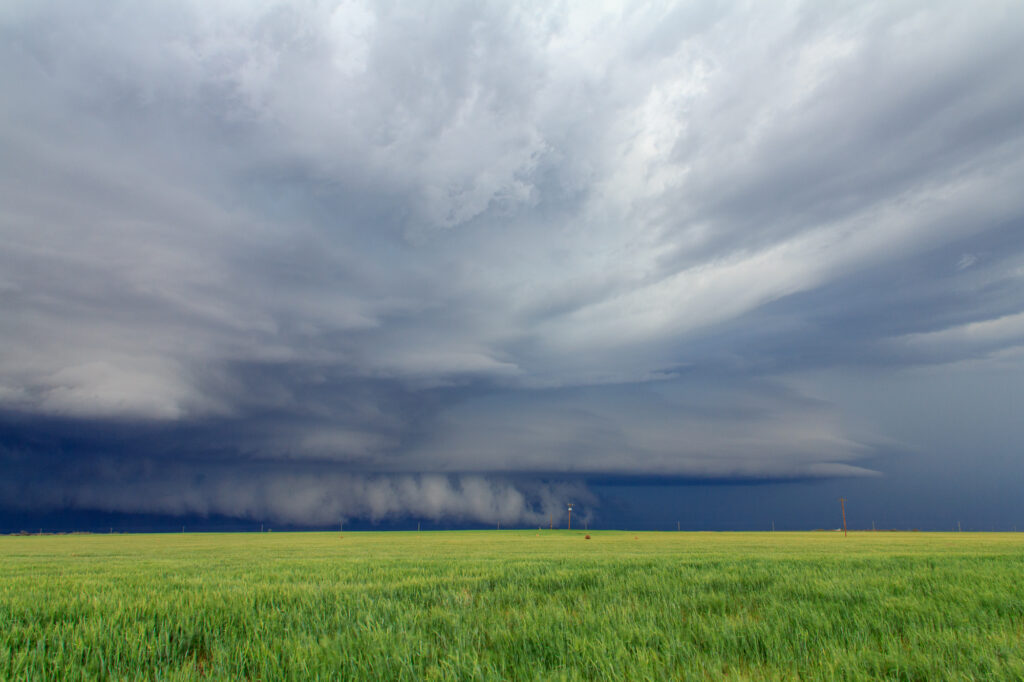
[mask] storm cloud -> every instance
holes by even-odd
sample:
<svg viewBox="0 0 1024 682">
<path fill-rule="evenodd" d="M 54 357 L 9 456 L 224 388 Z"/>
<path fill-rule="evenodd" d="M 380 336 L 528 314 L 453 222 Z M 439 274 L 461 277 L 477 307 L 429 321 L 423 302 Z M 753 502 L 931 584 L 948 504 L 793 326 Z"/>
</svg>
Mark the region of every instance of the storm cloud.
<svg viewBox="0 0 1024 682">
<path fill-rule="evenodd" d="M 601 476 L 775 480 L 885 474 L 887 455 L 927 447 L 844 395 L 873 375 L 877 392 L 924 377 L 1020 372 L 1024 364 L 1024 46 L 1024 6 L 1011 2 L 593 4 L 491 3 L 147 3 L 12 2 L 0 13 L 0 413 L 1 506 L 198 514 L 318 524 L 344 517 L 445 519 L 532 524 L 560 512 L 567 496 L 598 506 L 586 483 Z M 941 389 L 918 398 L 942 403 Z"/>
</svg>

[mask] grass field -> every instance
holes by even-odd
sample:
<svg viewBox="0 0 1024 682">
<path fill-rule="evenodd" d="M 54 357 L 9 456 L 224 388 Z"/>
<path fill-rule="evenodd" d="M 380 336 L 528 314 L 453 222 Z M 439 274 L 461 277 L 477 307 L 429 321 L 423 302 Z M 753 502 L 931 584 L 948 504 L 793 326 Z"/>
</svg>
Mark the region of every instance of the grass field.
<svg viewBox="0 0 1024 682">
<path fill-rule="evenodd" d="M 0 537 L 0 679 L 594 679 L 1024 679 L 1024 534 L 826 533 L 645 533 L 592 531 L 590 541 L 575 531 L 472 532 L 127 535 Z"/>
</svg>

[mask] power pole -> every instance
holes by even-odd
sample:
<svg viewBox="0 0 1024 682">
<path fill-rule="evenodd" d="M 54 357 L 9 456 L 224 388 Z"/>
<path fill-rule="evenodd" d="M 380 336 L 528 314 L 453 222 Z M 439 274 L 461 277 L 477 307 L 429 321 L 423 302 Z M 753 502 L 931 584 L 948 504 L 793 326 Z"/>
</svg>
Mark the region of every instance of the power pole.
<svg viewBox="0 0 1024 682">
<path fill-rule="evenodd" d="M 549 530 L 553 530 L 553 514 L 550 514 L 549 517 Z"/>
<path fill-rule="evenodd" d="M 844 537 L 847 537 L 847 529 L 845 513 L 845 498 L 840 497 L 839 500 L 841 503 L 842 516 Z"/>
<path fill-rule="evenodd" d="M 680 531 L 681 531 L 681 525 L 679 521 L 677 521 L 677 532 Z"/>
<path fill-rule="evenodd" d="M 775 524 L 773 519 L 771 526 L 773 532 L 775 532 Z"/>
<path fill-rule="evenodd" d="M 574 506 L 573 503 L 568 503 L 568 525 L 566 529 L 571 530 L 571 514 Z"/>
</svg>

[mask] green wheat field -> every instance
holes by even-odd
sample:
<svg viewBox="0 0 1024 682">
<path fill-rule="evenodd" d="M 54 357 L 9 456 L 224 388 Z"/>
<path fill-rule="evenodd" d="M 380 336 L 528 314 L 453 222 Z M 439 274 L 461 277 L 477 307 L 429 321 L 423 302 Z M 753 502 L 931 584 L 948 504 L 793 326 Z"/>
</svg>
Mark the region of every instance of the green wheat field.
<svg viewBox="0 0 1024 682">
<path fill-rule="evenodd" d="M 516 530 L 511 531 L 103 535 L 0 537 L 0 680 L 142 679 L 151 680 L 406 679 L 890 679 L 911 680 L 1024 679 L 1024 534 L 916 533 L 700 533 L 596 532 Z"/>
</svg>

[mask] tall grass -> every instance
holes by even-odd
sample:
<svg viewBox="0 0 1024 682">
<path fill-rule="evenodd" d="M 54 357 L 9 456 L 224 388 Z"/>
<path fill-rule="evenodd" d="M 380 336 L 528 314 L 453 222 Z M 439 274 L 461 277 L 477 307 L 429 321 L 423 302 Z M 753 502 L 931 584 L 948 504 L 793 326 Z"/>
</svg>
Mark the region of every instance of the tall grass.
<svg viewBox="0 0 1024 682">
<path fill-rule="evenodd" d="M 579 532 L 542 531 L 427 533 L 222 534 L 0 537 L 0 678 L 7 679 L 649 679 L 1024 679 L 1024 536 L 1015 534 L 821 533 L 757 533 L 745 534 L 592 532 L 590 541 Z"/>
</svg>

